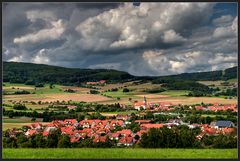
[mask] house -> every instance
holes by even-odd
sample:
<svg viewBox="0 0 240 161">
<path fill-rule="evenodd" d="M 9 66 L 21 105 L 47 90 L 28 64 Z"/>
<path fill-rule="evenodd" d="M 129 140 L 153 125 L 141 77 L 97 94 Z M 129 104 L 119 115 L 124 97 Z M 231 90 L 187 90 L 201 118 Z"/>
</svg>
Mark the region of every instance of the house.
<svg viewBox="0 0 240 161">
<path fill-rule="evenodd" d="M 34 129 L 38 130 L 42 128 L 42 124 L 38 123 L 33 123 L 33 125 L 32 123 L 30 127 L 33 129 Z"/>
<path fill-rule="evenodd" d="M 77 123 L 78 123 L 76 119 L 66 119 L 65 118 L 64 123 L 66 126 L 71 126 L 76 124 Z"/>
<path fill-rule="evenodd" d="M 146 124 L 141 124 L 140 127 L 141 130 L 148 130 L 152 128 L 159 128 L 163 127 L 163 124 L 153 124 L 150 123 Z"/>
<path fill-rule="evenodd" d="M 91 82 L 86 82 L 87 85 L 102 85 L 106 84 L 106 80 L 99 80 L 101 81 Z"/>
<path fill-rule="evenodd" d="M 110 140 L 119 140 L 121 134 L 119 133 L 109 133 L 108 135 Z"/>
<path fill-rule="evenodd" d="M 191 129 L 192 129 L 200 126 L 198 125 L 200 124 L 191 124 L 187 126 Z"/>
<path fill-rule="evenodd" d="M 125 123 L 121 120 L 111 120 L 110 124 L 110 128 L 111 127 L 115 128 L 115 126 L 121 126 L 121 128 L 124 124 Z"/>
<path fill-rule="evenodd" d="M 105 136 L 96 136 L 93 140 L 93 142 L 106 142 L 106 138 L 108 137 Z"/>
<path fill-rule="evenodd" d="M 42 135 L 44 136 L 48 136 L 49 134 L 49 132 L 48 131 L 44 131 Z"/>
<path fill-rule="evenodd" d="M 206 134 L 210 135 L 214 135 L 220 132 L 217 130 L 217 129 L 209 127 L 207 127 L 203 129 L 203 132 Z"/>
<path fill-rule="evenodd" d="M 147 131 L 145 130 L 141 130 L 137 132 L 136 135 L 138 135 L 140 138 L 143 133 L 147 133 Z"/>
<path fill-rule="evenodd" d="M 215 128 L 231 128 L 235 126 L 233 122 L 231 121 L 217 121 L 215 125 Z"/>
<path fill-rule="evenodd" d="M 119 134 L 120 134 L 120 135 L 125 137 L 126 136 L 131 136 L 132 135 L 132 131 L 129 129 L 124 129 L 120 131 L 115 132 Z"/>
<path fill-rule="evenodd" d="M 97 85 L 99 83 L 95 82 L 88 82 L 85 84 L 90 85 Z"/>
<path fill-rule="evenodd" d="M 145 109 L 144 110 L 148 107 L 147 106 L 146 102 L 137 102 L 135 103 L 134 104 L 134 109 L 137 109 L 139 112 L 141 109 Z"/>
<path fill-rule="evenodd" d="M 106 80 L 101 80 L 97 82 L 100 84 L 105 84 L 106 82 Z"/>
<path fill-rule="evenodd" d="M 234 128 L 223 128 L 222 131 L 223 134 L 231 134 L 235 132 L 237 130 Z"/>
<path fill-rule="evenodd" d="M 130 136 L 125 136 L 127 137 L 122 137 L 117 144 L 117 146 L 125 145 L 126 146 L 132 146 L 134 143 L 134 138 Z"/>
<path fill-rule="evenodd" d="M 161 102 L 160 105 L 162 107 L 169 107 L 173 105 L 171 102 Z"/>
<path fill-rule="evenodd" d="M 47 126 L 44 130 L 45 133 L 43 134 L 48 135 L 48 133 L 57 129 L 56 127 L 51 126 Z"/>
<path fill-rule="evenodd" d="M 78 107 L 74 105 L 73 105 L 69 105 L 66 107 L 70 110 L 74 110 Z"/>
<path fill-rule="evenodd" d="M 33 136 L 32 135 L 37 133 L 37 130 L 33 129 L 28 129 L 28 130 L 25 134 L 25 135 L 29 136 Z"/>
<path fill-rule="evenodd" d="M 129 118 L 130 118 L 128 114 L 123 115 L 125 114 L 117 114 L 116 117 L 117 120 L 129 120 Z"/>
<path fill-rule="evenodd" d="M 202 110 L 206 108 L 202 106 L 201 106 L 195 106 L 196 111 L 197 110 Z"/>
<path fill-rule="evenodd" d="M 135 120 L 135 123 L 142 124 L 146 124 L 151 122 L 151 120 Z"/>
</svg>

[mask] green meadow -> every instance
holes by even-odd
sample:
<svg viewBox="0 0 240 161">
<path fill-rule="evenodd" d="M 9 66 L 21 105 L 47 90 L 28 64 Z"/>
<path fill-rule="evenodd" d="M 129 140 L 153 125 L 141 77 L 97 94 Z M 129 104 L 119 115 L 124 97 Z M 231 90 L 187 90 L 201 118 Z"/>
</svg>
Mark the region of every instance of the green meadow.
<svg viewBox="0 0 240 161">
<path fill-rule="evenodd" d="M 171 159 L 172 158 L 182 158 L 182 159 L 186 158 L 190 159 L 193 158 L 197 159 L 197 158 L 201 159 L 213 158 L 211 159 L 218 158 L 226 158 L 237 159 L 237 149 L 153 149 L 131 148 L 81 148 L 61 149 L 55 148 L 57 149 L 3 149 L 3 158 L 5 159 L 22 158 L 42 159 L 59 158 L 57 159 L 64 158 L 68 158 L 70 159 L 77 158 L 120 158 L 124 159 L 137 158 L 165 158 Z"/>
</svg>

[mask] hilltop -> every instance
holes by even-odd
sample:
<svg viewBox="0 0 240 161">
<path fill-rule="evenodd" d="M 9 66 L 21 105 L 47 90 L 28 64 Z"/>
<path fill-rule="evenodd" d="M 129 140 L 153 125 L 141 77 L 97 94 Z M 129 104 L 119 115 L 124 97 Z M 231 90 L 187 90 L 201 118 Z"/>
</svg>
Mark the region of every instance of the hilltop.
<svg viewBox="0 0 240 161">
<path fill-rule="evenodd" d="M 148 81 L 152 81 L 156 83 L 163 80 L 194 81 L 205 81 L 226 80 L 233 79 L 237 78 L 237 67 L 234 67 L 223 70 L 205 72 L 191 73 L 185 73 L 176 75 L 162 76 L 134 76 L 126 72 L 109 69 L 90 69 L 68 68 L 48 65 L 28 63 L 14 62 L 3 62 L 3 82 L 21 83 L 30 82 L 52 83 L 68 85 L 77 85 L 83 82 L 90 81 L 106 80 L 113 83 L 116 82 L 123 82 L 137 80 Z"/>
</svg>

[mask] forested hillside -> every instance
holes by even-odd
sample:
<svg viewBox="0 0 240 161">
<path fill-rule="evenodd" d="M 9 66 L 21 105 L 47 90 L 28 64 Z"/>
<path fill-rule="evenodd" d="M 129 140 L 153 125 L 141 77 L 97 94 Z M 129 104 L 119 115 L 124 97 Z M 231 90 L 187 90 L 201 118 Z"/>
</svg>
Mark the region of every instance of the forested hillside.
<svg viewBox="0 0 240 161">
<path fill-rule="evenodd" d="M 4 62 L 3 65 L 3 82 L 19 83 L 32 82 L 33 84 L 36 83 L 54 83 L 68 85 L 74 85 L 78 84 L 82 82 L 91 81 L 97 81 L 102 79 L 110 81 L 120 81 L 130 79 L 134 77 L 125 72 L 118 71 L 114 70 L 100 69 L 86 69 L 68 68 L 53 66 L 38 64 L 26 63 L 8 62 Z"/>
<path fill-rule="evenodd" d="M 67 68 L 47 65 L 27 63 L 7 62 L 3 62 L 3 82 L 20 83 L 25 83 L 27 82 L 31 84 L 40 83 L 54 83 L 68 85 L 77 85 L 87 81 L 91 81 L 106 80 L 110 82 L 117 82 L 133 80 L 149 80 L 157 84 L 163 83 L 167 83 L 179 81 L 192 81 L 213 80 L 226 80 L 230 79 L 237 78 L 237 67 L 230 68 L 223 71 L 200 72 L 198 73 L 185 73 L 177 75 L 166 76 L 152 77 L 139 77 L 131 75 L 126 72 L 119 71 L 115 70 L 103 69 L 89 69 Z"/>
</svg>

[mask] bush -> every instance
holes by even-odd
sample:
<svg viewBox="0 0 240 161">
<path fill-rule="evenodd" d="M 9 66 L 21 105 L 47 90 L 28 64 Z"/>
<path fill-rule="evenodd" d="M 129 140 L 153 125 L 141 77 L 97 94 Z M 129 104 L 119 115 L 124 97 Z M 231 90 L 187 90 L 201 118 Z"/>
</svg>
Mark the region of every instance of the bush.
<svg viewBox="0 0 240 161">
<path fill-rule="evenodd" d="M 42 83 L 37 83 L 36 82 L 35 87 L 44 87 L 44 84 Z"/>
<path fill-rule="evenodd" d="M 15 91 L 14 94 L 30 94 L 30 92 L 25 90 L 21 90 L 23 91 Z"/>
<path fill-rule="evenodd" d="M 71 89 L 68 89 L 63 92 L 75 93 L 75 91 Z"/>
<path fill-rule="evenodd" d="M 13 109 L 20 110 L 27 110 L 26 106 L 22 104 L 15 104 L 13 107 Z"/>
<path fill-rule="evenodd" d="M 112 88 L 111 91 L 113 92 L 118 91 L 118 88 Z"/>
<path fill-rule="evenodd" d="M 123 92 L 128 92 L 131 91 L 127 88 L 125 88 L 124 87 Z"/>
<path fill-rule="evenodd" d="M 158 93 L 166 91 L 166 89 L 162 88 L 158 88 L 160 89 L 148 89 L 143 92 L 152 93 Z"/>
<path fill-rule="evenodd" d="M 92 94 L 96 94 L 101 93 L 99 91 L 95 90 L 90 90 L 91 95 Z"/>
</svg>

